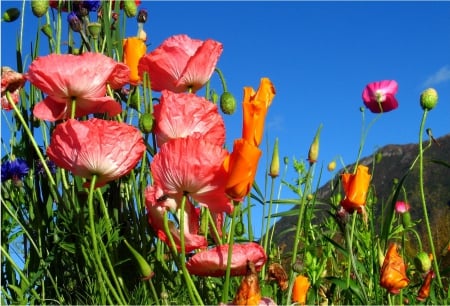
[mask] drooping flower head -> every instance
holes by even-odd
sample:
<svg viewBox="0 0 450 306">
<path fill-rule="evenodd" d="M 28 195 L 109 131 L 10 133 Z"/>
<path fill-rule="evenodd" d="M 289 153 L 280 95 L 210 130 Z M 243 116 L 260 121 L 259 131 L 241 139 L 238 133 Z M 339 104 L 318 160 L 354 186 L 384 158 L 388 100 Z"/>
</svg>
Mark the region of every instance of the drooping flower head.
<svg viewBox="0 0 450 306">
<path fill-rule="evenodd" d="M 165 194 L 179 202 L 185 194 L 202 205 L 208 207 L 211 212 L 216 213 L 231 213 L 233 208 L 229 200 L 225 194 L 225 174 L 222 164 L 228 152 L 221 146 L 216 145 L 199 138 L 188 136 L 189 137 L 173 139 L 167 142 L 162 145 L 159 152 L 155 155 L 151 164 L 151 169 L 155 184 L 159 185 Z"/>
<path fill-rule="evenodd" d="M 9 91 L 11 95 L 13 101 L 16 105 L 19 101 L 19 91 L 24 85 L 26 80 L 23 74 L 19 73 L 8 67 L 4 65 L 1 69 L 1 103 L 2 109 L 9 111 L 12 107 L 6 97 L 6 92 Z"/>
<path fill-rule="evenodd" d="M 164 229 L 164 218 L 169 216 L 164 216 L 170 211 L 176 212 L 178 216 L 182 213 L 185 215 L 185 222 L 183 230 L 183 233 L 185 241 L 185 251 L 190 252 L 196 249 L 207 248 L 207 241 L 205 237 L 201 235 L 198 235 L 199 229 L 199 217 L 200 211 L 187 199 L 184 212 L 179 211 L 179 204 L 173 199 L 164 195 L 163 190 L 157 185 L 147 187 L 145 194 L 146 204 L 149 222 L 159 239 L 170 246 L 170 241 L 167 234 Z M 180 230 L 173 221 L 169 220 L 169 231 L 176 245 L 177 251 L 181 250 Z"/>
<path fill-rule="evenodd" d="M 223 245 L 214 247 L 205 251 L 200 252 L 191 257 L 187 263 L 186 266 L 189 272 L 194 275 L 203 276 L 210 276 L 219 277 L 224 276 L 226 271 L 229 245 L 225 244 Z M 250 242 L 251 243 L 233 244 L 231 264 L 231 276 L 241 276 L 246 275 L 248 261 L 253 263 L 256 271 L 260 271 L 267 259 L 266 255 L 263 248 L 258 243 Z"/>
<path fill-rule="evenodd" d="M 355 209 L 360 213 L 365 205 L 369 186 L 370 184 L 371 176 L 368 172 L 368 167 L 363 165 L 358 165 L 357 169 L 355 174 L 347 173 L 342 174 L 341 177 L 342 185 L 345 192 L 345 197 L 340 203 L 343 208 L 348 212 L 352 213 Z"/>
<path fill-rule="evenodd" d="M 389 247 L 382 266 L 381 270 L 380 281 L 380 285 L 391 293 L 394 294 L 399 294 L 401 289 L 405 288 L 409 284 L 409 280 L 406 275 L 406 266 L 403 260 L 398 253 L 396 244 L 392 243 Z"/>
<path fill-rule="evenodd" d="M 72 172 L 73 175 L 91 179 L 93 175 L 97 175 L 96 187 L 100 187 L 111 181 L 127 174 L 133 169 L 142 157 L 146 148 L 139 130 L 127 124 L 114 121 L 108 121 L 94 118 L 87 121 L 79 121 L 72 119 L 57 125 L 51 137 L 51 143 L 47 150 L 48 157 L 58 166 Z"/>
<path fill-rule="evenodd" d="M 395 211 L 400 214 L 402 214 L 408 212 L 410 209 L 410 205 L 408 203 L 401 201 L 397 201 L 395 204 Z"/>
<path fill-rule="evenodd" d="M 11 179 L 15 182 L 19 181 L 23 179 L 23 177 L 27 175 L 29 171 L 29 168 L 25 160 L 21 158 L 16 158 L 16 159 L 3 162 L 2 161 L 1 168 L 1 181 L 4 182 Z"/>
<path fill-rule="evenodd" d="M 29 81 L 47 95 L 44 100 L 35 105 L 33 112 L 34 116 L 43 120 L 53 121 L 70 118 L 72 101 L 75 100 L 76 108 L 75 117 L 79 117 L 94 113 L 106 113 L 110 116 L 115 116 L 121 112 L 121 105 L 111 97 L 106 95 L 107 85 L 114 89 L 120 89 L 129 81 L 129 68 L 100 53 L 87 53 L 78 56 L 67 54 L 51 54 L 47 56 L 40 57 L 33 61 L 26 76 Z"/>
<path fill-rule="evenodd" d="M 142 77 L 145 71 L 149 73 L 152 89 L 155 91 L 161 91 L 165 89 L 175 92 L 184 92 L 188 90 L 195 93 L 209 80 L 215 68 L 223 49 L 222 44 L 212 39 L 208 39 L 204 41 L 190 38 L 186 35 L 174 35 L 165 40 L 161 45 L 148 54 L 141 58 L 139 65 L 139 73 Z"/>
<path fill-rule="evenodd" d="M 255 92 L 252 87 L 244 87 L 243 108 L 243 127 L 242 138 L 254 146 L 259 146 L 263 137 L 265 120 L 268 108 L 270 106 L 275 95 L 275 89 L 269 78 L 261 78 L 259 89 Z"/>
<path fill-rule="evenodd" d="M 186 93 L 174 93 L 166 90 L 162 90 L 160 102 L 154 106 L 154 116 L 156 123 L 154 132 L 157 138 L 158 147 L 171 139 L 180 138 L 190 136 L 201 138 L 206 141 L 216 145 L 223 146 L 225 142 L 225 125 L 222 117 L 219 113 L 217 105 L 210 102 L 205 99 L 194 94 Z"/>
<path fill-rule="evenodd" d="M 364 89 L 362 94 L 362 98 L 365 105 L 371 112 L 376 113 L 385 113 L 395 109 L 398 107 L 398 102 L 395 96 L 398 90 L 398 83 L 394 80 L 382 80 L 384 81 L 373 82 L 368 84 Z"/>
</svg>

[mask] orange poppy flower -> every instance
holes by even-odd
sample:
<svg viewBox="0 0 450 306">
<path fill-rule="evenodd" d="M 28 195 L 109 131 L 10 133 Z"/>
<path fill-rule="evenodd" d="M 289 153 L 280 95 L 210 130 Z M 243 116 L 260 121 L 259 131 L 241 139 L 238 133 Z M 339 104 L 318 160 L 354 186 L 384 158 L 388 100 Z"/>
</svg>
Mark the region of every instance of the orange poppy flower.
<svg viewBox="0 0 450 306">
<path fill-rule="evenodd" d="M 131 37 L 123 40 L 123 62 L 129 67 L 130 71 L 130 83 L 136 85 L 141 81 L 138 71 L 138 64 L 140 59 L 145 55 L 146 51 L 146 47 L 145 42 L 141 39 L 137 37 Z"/>
<path fill-rule="evenodd" d="M 233 152 L 225 158 L 224 165 L 225 170 L 228 174 L 225 190 L 226 194 L 233 199 L 238 200 L 242 199 L 250 192 L 256 173 L 259 160 L 262 154 L 260 149 L 243 139 L 237 139 L 234 143 Z"/>
<path fill-rule="evenodd" d="M 381 269 L 380 285 L 386 289 L 393 294 L 399 294 L 400 290 L 404 288 L 409 284 L 409 280 L 406 275 L 406 266 L 403 260 L 398 253 L 396 244 L 392 243 L 389 247 Z"/>
<path fill-rule="evenodd" d="M 359 212 L 361 212 L 366 203 L 366 199 L 369 186 L 371 178 L 371 176 L 368 172 L 368 167 L 363 165 L 358 165 L 357 169 L 355 174 L 345 173 L 341 175 L 342 184 L 346 195 L 344 199 L 341 202 L 341 206 L 348 212 L 353 212 L 355 209 Z"/>
<path fill-rule="evenodd" d="M 243 138 L 251 144 L 258 147 L 262 139 L 265 119 L 268 107 L 270 106 L 275 95 L 275 89 L 271 81 L 267 78 L 261 78 L 260 86 L 256 93 L 252 87 L 244 87 L 243 108 Z"/>
<path fill-rule="evenodd" d="M 259 305 L 262 297 L 261 294 L 261 290 L 259 285 L 258 274 L 256 273 L 255 266 L 251 261 L 247 261 L 247 272 L 246 276 L 242 279 L 241 283 L 233 302 L 234 305 Z"/>
<path fill-rule="evenodd" d="M 302 275 L 298 275 L 300 276 L 297 276 L 294 282 L 292 294 L 292 300 L 294 303 L 298 303 L 304 305 L 306 302 L 307 293 L 309 289 L 310 285 L 308 278 Z"/>
</svg>

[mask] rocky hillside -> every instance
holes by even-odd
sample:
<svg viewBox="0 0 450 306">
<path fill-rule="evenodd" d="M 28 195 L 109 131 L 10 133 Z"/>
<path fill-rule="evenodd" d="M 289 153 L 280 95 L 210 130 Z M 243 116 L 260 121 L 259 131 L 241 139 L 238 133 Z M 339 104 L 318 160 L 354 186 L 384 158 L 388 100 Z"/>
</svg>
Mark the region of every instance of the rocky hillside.
<svg viewBox="0 0 450 306">
<path fill-rule="evenodd" d="M 432 227 L 433 236 L 435 241 L 436 253 L 441 254 L 446 251 L 450 238 L 450 134 L 437 139 L 424 154 L 424 187 L 429 216 Z M 391 200 L 394 179 L 400 180 L 408 171 L 414 160 L 418 155 L 418 144 L 407 144 L 405 145 L 387 145 L 376 152 L 382 156 L 381 160 L 376 164 L 373 170 L 373 156 L 365 158 L 360 163 L 368 165 L 373 176 L 372 182 L 377 200 L 376 207 L 377 225 L 382 223 L 381 207 Z M 419 185 L 419 177 L 418 162 L 404 181 L 407 201 L 411 206 L 412 220 L 423 219 L 423 212 L 420 198 Z M 286 250 L 291 249 L 294 233 L 287 229 L 295 227 L 297 216 L 282 217 L 276 225 L 275 236 L 276 242 L 286 243 Z M 318 190 L 317 197 L 321 202 L 329 202 L 330 192 L 330 181 Z M 422 221 L 418 226 L 418 230 L 423 242 L 424 250 L 429 250 L 425 226 Z M 445 257 L 446 261 L 450 262 L 450 251 Z M 320 215 L 314 221 L 320 223 Z M 399 199 L 404 200 L 403 196 Z M 424 146 L 428 145 L 427 141 Z"/>
</svg>

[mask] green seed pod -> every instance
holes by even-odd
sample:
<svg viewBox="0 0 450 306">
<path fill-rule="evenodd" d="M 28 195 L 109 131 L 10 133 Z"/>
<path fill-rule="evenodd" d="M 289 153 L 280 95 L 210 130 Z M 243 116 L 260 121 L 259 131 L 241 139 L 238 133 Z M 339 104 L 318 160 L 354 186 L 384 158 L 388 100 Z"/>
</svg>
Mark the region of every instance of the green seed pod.
<svg viewBox="0 0 450 306">
<path fill-rule="evenodd" d="M 97 39 L 101 31 L 101 24 L 97 22 L 90 22 L 87 27 L 90 35 L 95 39 Z"/>
<path fill-rule="evenodd" d="M 20 13 L 19 9 L 15 8 L 9 8 L 3 13 L 2 17 L 2 21 L 8 22 L 12 22 L 18 19 L 20 15 Z"/>
<path fill-rule="evenodd" d="M 424 273 L 428 272 L 431 268 L 431 260 L 429 256 L 426 252 L 422 251 L 418 253 L 414 259 L 414 262 L 416 267 L 420 272 Z"/>
<path fill-rule="evenodd" d="M 139 128 L 143 133 L 147 134 L 151 132 L 152 131 L 154 119 L 152 114 L 146 113 L 142 115 L 141 116 L 139 122 Z"/>
<path fill-rule="evenodd" d="M 438 101 L 438 95 L 437 91 L 433 88 L 429 88 L 425 90 L 421 93 L 420 100 L 420 104 L 423 110 L 429 110 L 433 109 L 436 105 Z"/>
<path fill-rule="evenodd" d="M 223 92 L 220 98 L 220 107 L 223 113 L 226 114 L 230 115 L 234 113 L 236 110 L 236 101 L 233 95 L 229 92 Z"/>
<path fill-rule="evenodd" d="M 125 0 L 123 1 L 124 7 L 123 9 L 127 17 L 135 17 L 137 14 L 137 8 L 136 4 L 134 0 Z"/>
<path fill-rule="evenodd" d="M 37 17 L 41 17 L 47 13 L 49 6 L 49 1 L 47 0 L 32 0 L 31 2 L 31 6 L 33 14 Z"/>
<path fill-rule="evenodd" d="M 243 235 L 245 231 L 245 227 L 242 221 L 240 221 L 236 224 L 235 229 L 235 233 L 237 236 L 241 236 Z"/>
</svg>

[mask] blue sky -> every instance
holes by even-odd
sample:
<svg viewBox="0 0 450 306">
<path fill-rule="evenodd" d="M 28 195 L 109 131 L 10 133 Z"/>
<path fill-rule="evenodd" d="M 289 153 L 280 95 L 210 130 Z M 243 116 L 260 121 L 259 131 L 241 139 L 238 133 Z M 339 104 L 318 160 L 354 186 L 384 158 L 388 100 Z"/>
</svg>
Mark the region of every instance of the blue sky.
<svg viewBox="0 0 450 306">
<path fill-rule="evenodd" d="M 369 132 L 362 156 L 371 155 L 376 149 L 388 144 L 401 144 L 417 142 L 422 111 L 419 104 L 420 92 L 428 87 L 433 87 L 439 92 L 439 104 L 429 114 L 426 127 L 431 128 L 436 138 L 450 133 L 450 2 L 327 2 L 315 1 L 239 2 L 167 2 L 143 1 L 141 7 L 146 8 L 150 14 L 145 29 L 148 35 L 149 51 L 171 35 L 184 33 L 193 38 L 204 39 L 211 38 L 223 43 L 225 49 L 217 65 L 225 74 L 228 88 L 241 103 L 243 86 L 257 87 L 261 77 L 270 77 L 278 91 L 268 115 L 266 126 L 267 138 L 261 149 L 272 148 L 275 137 L 279 138 L 281 157 L 305 159 L 316 130 L 323 123 L 318 167 L 325 166 L 336 156 L 340 156 L 347 165 L 356 159 L 361 133 L 361 115 L 359 109 L 362 105 L 361 93 L 367 83 L 387 79 L 395 79 L 399 85 L 397 110 L 382 115 Z M 2 23 L 2 65 L 14 66 L 15 33 L 19 30 L 19 22 L 8 24 Z M 242 113 L 240 107 L 235 114 L 226 118 L 228 144 L 241 135 Z M 30 25 L 24 37 L 24 47 L 27 51 L 36 31 L 34 16 L 26 12 L 26 23 Z M 265 161 L 271 154 L 265 152 L 260 164 L 258 182 L 263 185 Z M 131 36 L 136 34 L 135 22 L 132 18 L 126 26 Z M 375 116 L 366 110 L 366 121 L 370 122 Z M 2 1 L 2 11 L 14 3 Z M 328 180 L 331 176 L 325 171 L 322 181 Z"/>
</svg>

